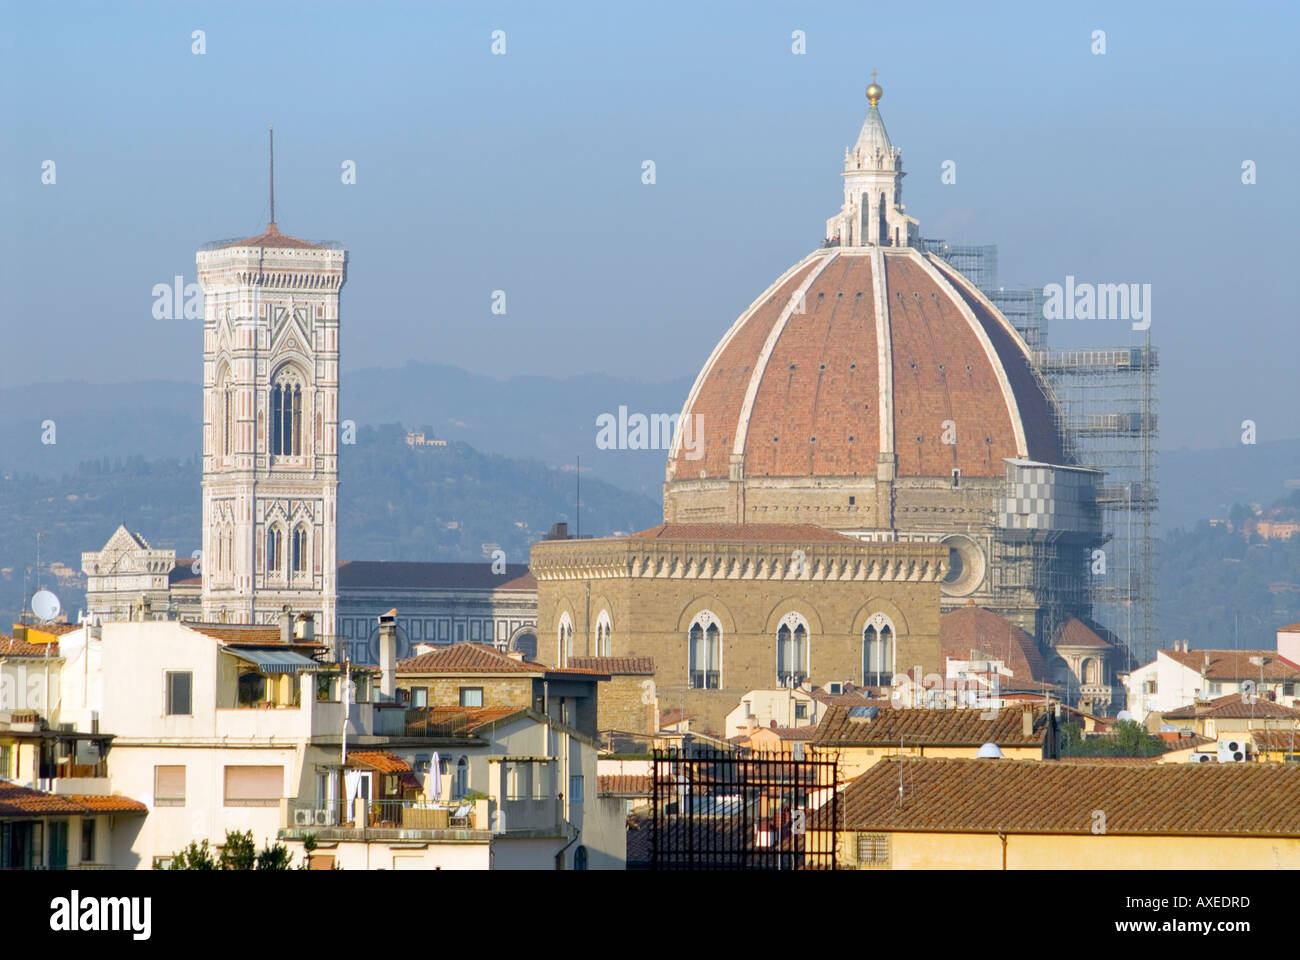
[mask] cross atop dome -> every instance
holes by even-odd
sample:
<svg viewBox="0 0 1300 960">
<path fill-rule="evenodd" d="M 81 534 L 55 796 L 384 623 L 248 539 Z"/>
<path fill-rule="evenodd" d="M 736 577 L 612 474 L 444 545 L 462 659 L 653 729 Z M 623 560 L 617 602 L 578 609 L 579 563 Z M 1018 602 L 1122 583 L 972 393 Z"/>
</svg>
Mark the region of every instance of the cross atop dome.
<svg viewBox="0 0 1300 960">
<path fill-rule="evenodd" d="M 865 91 L 870 107 L 854 147 L 846 149 L 843 176 L 845 194 L 841 212 L 827 220 L 827 243 L 831 245 L 856 246 L 910 246 L 917 240 L 917 221 L 907 216 L 901 203 L 901 180 L 904 175 L 900 150 L 892 145 L 877 105 L 884 94 L 873 68 L 872 81 Z"/>
</svg>

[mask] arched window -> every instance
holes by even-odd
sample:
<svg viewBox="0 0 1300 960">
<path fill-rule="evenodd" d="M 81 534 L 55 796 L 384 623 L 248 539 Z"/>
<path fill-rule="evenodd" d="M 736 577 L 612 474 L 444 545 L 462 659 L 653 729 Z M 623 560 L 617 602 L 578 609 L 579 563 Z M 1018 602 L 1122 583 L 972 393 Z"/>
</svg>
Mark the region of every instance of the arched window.
<svg viewBox="0 0 1300 960">
<path fill-rule="evenodd" d="M 302 456 L 302 416 L 303 384 L 296 371 L 291 367 L 286 367 L 277 376 L 271 387 L 271 452 L 273 456 Z"/>
<path fill-rule="evenodd" d="M 567 666 L 573 655 L 573 627 L 571 619 L 567 611 L 560 617 L 557 640 L 558 644 L 557 649 L 561 666 Z"/>
<path fill-rule="evenodd" d="M 894 631 L 891 622 L 883 614 L 875 613 L 869 619 L 863 633 L 863 684 L 870 686 L 890 685 L 892 681 L 894 646 Z"/>
<path fill-rule="evenodd" d="M 294 529 L 292 541 L 292 570 L 296 573 L 306 572 L 308 568 L 308 552 L 307 531 L 305 526 L 299 525 Z"/>
<path fill-rule="evenodd" d="M 607 610 L 602 610 L 597 619 L 596 626 L 596 655 L 604 657 L 612 656 L 612 630 L 610 617 Z"/>
<path fill-rule="evenodd" d="M 777 632 L 777 671 L 778 685 L 784 687 L 794 687 L 802 683 L 808 677 L 809 648 L 807 624 L 798 613 L 786 614 Z"/>
<path fill-rule="evenodd" d="M 220 454 L 227 457 L 231 455 L 233 451 L 234 419 L 234 391 L 229 379 L 229 373 L 226 369 L 219 377 L 217 395 L 220 408 L 215 414 L 219 424 L 218 428 L 217 449 Z"/>
<path fill-rule="evenodd" d="M 573 858 L 573 869 L 576 871 L 584 871 L 588 869 L 588 854 L 585 845 L 580 845 L 575 848 Z"/>
<path fill-rule="evenodd" d="M 519 632 L 510 642 L 510 648 L 515 651 L 523 653 L 526 659 L 535 661 L 538 653 L 538 644 L 536 634 L 530 630 Z"/>
<path fill-rule="evenodd" d="M 1098 661 L 1090 658 L 1084 661 L 1083 684 L 1094 685 L 1099 683 Z"/>
<path fill-rule="evenodd" d="M 715 616 L 709 611 L 702 611 L 694 617 L 688 632 L 689 687 L 693 689 L 720 689 L 721 663 L 720 627 Z"/>
<path fill-rule="evenodd" d="M 469 790 L 469 768 L 467 756 L 461 756 L 457 763 L 456 772 L 452 787 L 452 799 L 459 799 L 465 795 Z"/>
<path fill-rule="evenodd" d="M 267 531 L 266 552 L 266 573 L 283 573 L 282 558 L 282 533 L 278 527 L 272 527 Z"/>
</svg>

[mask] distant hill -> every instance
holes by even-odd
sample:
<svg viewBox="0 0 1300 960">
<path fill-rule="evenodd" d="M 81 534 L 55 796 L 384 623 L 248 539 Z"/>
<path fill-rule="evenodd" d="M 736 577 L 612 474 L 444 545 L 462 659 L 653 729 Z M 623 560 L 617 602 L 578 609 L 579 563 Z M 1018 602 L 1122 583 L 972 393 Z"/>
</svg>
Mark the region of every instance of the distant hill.
<svg viewBox="0 0 1300 960">
<path fill-rule="evenodd" d="M 629 412 L 679 414 L 691 385 L 690 378 L 653 383 L 595 375 L 517 377 L 501 381 L 450 366 L 412 363 L 398 368 L 345 371 L 341 383 L 341 416 L 363 426 L 384 423 L 429 424 L 439 437 L 467 442 L 482 452 L 539 460 L 556 466 L 581 460 L 585 474 L 655 499 L 661 498 L 666 450 L 597 450 L 596 417 L 627 405 Z M 104 458 L 185 458 L 201 454 L 201 385 L 197 382 L 143 381 L 101 385 L 73 382 L 0 389 L 0 472 L 29 472 L 50 476 L 76 470 L 81 462 Z M 55 444 L 42 443 L 44 421 L 54 421 Z"/>
<path fill-rule="evenodd" d="M 575 474 L 537 461 L 481 453 L 463 442 L 414 448 L 405 444 L 406 427 L 394 424 L 359 429 L 356 445 L 341 448 L 339 559 L 483 560 L 484 544 L 500 546 L 510 562 L 527 562 L 529 545 L 559 519 L 575 527 Z M 58 562 L 79 573 L 81 551 L 99 549 L 120 522 L 141 533 L 154 547 L 174 549 L 185 558 L 200 547 L 200 461 L 134 458 L 88 461 L 54 477 L 8 472 L 0 484 L 0 631 L 12 620 L 35 585 L 30 575 L 36 563 L 37 531 L 44 531 L 39 549 L 43 570 Z M 660 503 L 584 476 L 582 487 L 581 532 L 602 535 L 645 528 L 661 519 Z M 56 591 L 73 617 L 84 604 L 84 587 L 70 579 L 60 584 L 47 572 L 42 580 Z"/>
</svg>

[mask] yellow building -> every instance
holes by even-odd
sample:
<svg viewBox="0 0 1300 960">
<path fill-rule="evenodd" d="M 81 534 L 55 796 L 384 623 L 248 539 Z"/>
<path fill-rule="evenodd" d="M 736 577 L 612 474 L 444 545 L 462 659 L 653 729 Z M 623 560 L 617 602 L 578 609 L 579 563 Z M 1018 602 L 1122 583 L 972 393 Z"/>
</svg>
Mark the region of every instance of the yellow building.
<svg viewBox="0 0 1300 960">
<path fill-rule="evenodd" d="M 962 709 L 890 708 L 854 710 L 840 706 L 831 706 L 809 743 L 812 760 L 838 760 L 837 778 L 842 782 L 858 776 L 887 757 L 918 757 L 975 758 L 985 743 L 996 743 L 1004 758 L 1029 760 L 1041 758 L 1046 714 L 1041 704 L 995 710 Z"/>
<path fill-rule="evenodd" d="M 875 765 L 838 794 L 837 858 L 842 867 L 867 869 L 1298 869 L 1300 860 L 1300 764 L 1164 764 L 946 759 L 891 757 Z M 829 804 L 809 820 L 810 830 L 830 830 Z"/>
</svg>

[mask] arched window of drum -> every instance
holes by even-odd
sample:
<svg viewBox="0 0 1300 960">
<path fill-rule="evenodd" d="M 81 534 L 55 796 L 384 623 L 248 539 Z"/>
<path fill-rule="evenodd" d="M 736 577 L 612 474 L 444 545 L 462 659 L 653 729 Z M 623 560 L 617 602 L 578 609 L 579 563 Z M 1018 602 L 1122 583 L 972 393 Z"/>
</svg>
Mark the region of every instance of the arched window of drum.
<svg viewBox="0 0 1300 960">
<path fill-rule="evenodd" d="M 302 418 L 303 384 L 297 373 L 291 368 L 285 368 L 277 376 L 271 388 L 271 453 L 275 456 L 300 456 L 302 452 Z"/>
<path fill-rule="evenodd" d="M 1099 683 L 1098 661 L 1090 658 L 1084 661 L 1083 683 L 1090 685 Z"/>
<path fill-rule="evenodd" d="M 308 550 L 308 538 L 305 526 L 300 525 L 293 531 L 292 548 L 292 568 L 295 573 L 307 572 L 309 555 Z"/>
<path fill-rule="evenodd" d="M 596 626 L 596 656 L 608 657 L 612 655 L 612 628 L 610 616 L 607 610 L 602 610 L 597 619 Z"/>
<path fill-rule="evenodd" d="M 863 684 L 869 686 L 891 685 L 894 653 L 894 632 L 892 624 L 883 614 L 876 613 L 869 619 L 863 634 Z"/>
<path fill-rule="evenodd" d="M 267 530 L 266 553 L 266 573 L 282 573 L 283 569 L 282 562 L 282 532 L 276 525 Z"/>
<path fill-rule="evenodd" d="M 808 677 L 809 649 L 809 633 L 807 625 L 801 616 L 791 613 L 784 618 L 777 632 L 777 675 L 778 685 L 784 687 L 796 687 Z"/>
<path fill-rule="evenodd" d="M 716 616 L 707 610 L 699 612 L 694 618 L 688 631 L 688 686 L 693 689 L 721 689 L 721 632 Z"/>
</svg>

